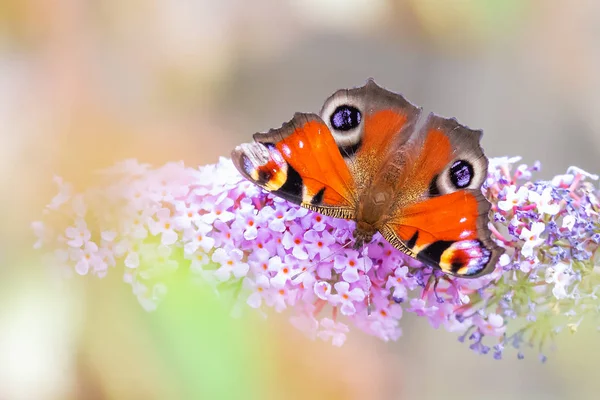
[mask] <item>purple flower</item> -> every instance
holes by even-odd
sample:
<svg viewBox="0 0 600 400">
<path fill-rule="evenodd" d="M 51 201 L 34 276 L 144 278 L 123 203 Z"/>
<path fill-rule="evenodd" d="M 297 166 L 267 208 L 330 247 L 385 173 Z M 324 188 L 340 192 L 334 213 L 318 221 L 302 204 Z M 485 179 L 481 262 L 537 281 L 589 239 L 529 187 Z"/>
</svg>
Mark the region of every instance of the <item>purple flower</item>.
<svg viewBox="0 0 600 400">
<path fill-rule="evenodd" d="M 316 259 L 318 254 L 320 260 L 330 255 L 329 247 L 333 245 L 336 241 L 335 237 L 327 231 L 320 232 L 313 229 L 314 230 L 307 230 L 304 236 L 304 240 L 306 244 L 306 249 L 311 259 Z"/>
<path fill-rule="evenodd" d="M 330 298 L 331 292 L 331 285 L 329 282 L 325 281 L 317 281 L 314 285 L 314 293 L 321 299 L 326 301 Z"/>
<path fill-rule="evenodd" d="M 474 351 L 502 360 L 506 349 L 515 348 L 520 359 L 529 346 L 543 350 L 560 330 L 575 331 L 584 318 L 593 317 L 599 308 L 598 250 L 600 239 L 600 194 L 592 182 L 598 177 L 574 167 L 550 181 L 530 182 L 540 164 L 515 166 L 521 158 L 492 158 L 483 191 L 492 204 L 490 228 L 497 243 L 507 249 L 492 274 L 473 280 L 449 277 L 401 253 L 377 234 L 361 253 L 351 248 L 354 222 L 326 217 L 264 192 L 240 176 L 228 159 L 196 169 L 173 163 L 154 169 L 129 160 L 103 172 L 105 182 L 83 193 L 74 193 L 72 186 L 55 177 L 59 192 L 47 205 L 43 220 L 31 223 L 37 240 L 34 246 L 45 252 L 45 258 L 67 275 L 92 275 L 121 274 L 144 309 L 153 311 L 168 293 L 167 277 L 179 269 L 189 270 L 193 279 L 212 286 L 216 291 L 231 291 L 241 305 L 248 304 L 247 309 L 262 313 L 268 309 L 292 311 L 291 323 L 312 338 L 320 338 L 342 346 L 352 326 L 383 340 L 397 340 L 402 335 L 401 320 L 405 311 L 426 318 L 432 326 L 456 333 Z"/>
<path fill-rule="evenodd" d="M 238 249 L 232 249 L 227 251 L 222 248 L 217 248 L 212 255 L 212 261 L 219 264 L 220 266 L 214 273 L 215 277 L 220 281 L 226 281 L 230 279 L 232 275 L 236 278 L 241 278 L 245 276 L 249 269 L 249 267 L 247 263 L 242 262 L 242 258 L 244 257 L 244 253 Z"/>
<path fill-rule="evenodd" d="M 304 260 L 308 259 L 308 253 L 307 253 L 304 239 L 304 235 L 305 231 L 300 226 L 296 225 L 292 225 L 284 232 L 283 237 L 281 242 L 284 249 L 290 251 L 293 256 L 300 260 Z"/>
<path fill-rule="evenodd" d="M 359 280 L 359 268 L 362 268 L 363 272 L 367 271 L 370 269 L 372 262 L 370 258 L 360 257 L 358 251 L 352 250 L 347 250 L 344 255 L 339 255 L 335 257 L 334 268 L 337 273 L 341 273 L 342 278 L 347 282 L 352 283 Z"/>
<path fill-rule="evenodd" d="M 334 286 L 336 293 L 335 295 L 331 296 L 331 302 L 336 306 L 340 307 L 340 310 L 343 315 L 352 315 L 356 313 L 355 303 L 357 304 L 362 303 L 365 298 L 365 292 L 361 288 L 357 287 L 350 289 L 350 284 L 344 281 L 336 282 Z"/>
</svg>

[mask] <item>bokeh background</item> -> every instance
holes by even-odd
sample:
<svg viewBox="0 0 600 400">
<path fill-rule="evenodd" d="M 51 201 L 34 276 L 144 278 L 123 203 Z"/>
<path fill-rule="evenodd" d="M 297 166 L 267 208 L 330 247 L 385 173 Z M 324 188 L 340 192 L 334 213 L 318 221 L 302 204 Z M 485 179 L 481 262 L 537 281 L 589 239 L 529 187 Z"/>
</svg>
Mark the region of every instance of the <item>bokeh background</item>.
<svg viewBox="0 0 600 400">
<path fill-rule="evenodd" d="M 522 361 L 510 358 L 498 361 L 472 353 L 450 333 L 433 330 L 426 321 L 408 317 L 404 320 L 404 336 L 396 343 L 384 343 L 354 331 L 343 348 L 305 338 L 289 326 L 284 316 L 230 318 L 222 302 L 182 281 L 173 282 L 174 289 L 158 312 L 145 314 L 117 273 L 102 280 L 86 277 L 63 283 L 41 268 L 31 248 L 34 239 L 28 227 L 53 195 L 52 175 L 60 175 L 82 189 L 94 182 L 94 170 L 131 157 L 157 165 L 182 159 L 190 166 L 212 163 L 256 132 L 278 126 L 296 111 L 318 111 L 325 98 L 337 89 L 362 85 L 369 77 L 429 110 L 484 130 L 483 146 L 489 156 L 522 155 L 525 162 L 542 161 L 544 179 L 564 171 L 570 164 L 600 173 L 600 2 L 593 0 L 482 0 L 462 1 L 440 0 L 220 0 L 127 0 L 5 0 L 0 3 L 0 369 L 0 399 L 219 399 L 224 398 L 297 399 L 594 399 L 600 397 L 600 338 L 592 323 L 583 323 L 576 335 L 563 334 L 545 366 L 539 363 L 534 352 Z"/>
</svg>

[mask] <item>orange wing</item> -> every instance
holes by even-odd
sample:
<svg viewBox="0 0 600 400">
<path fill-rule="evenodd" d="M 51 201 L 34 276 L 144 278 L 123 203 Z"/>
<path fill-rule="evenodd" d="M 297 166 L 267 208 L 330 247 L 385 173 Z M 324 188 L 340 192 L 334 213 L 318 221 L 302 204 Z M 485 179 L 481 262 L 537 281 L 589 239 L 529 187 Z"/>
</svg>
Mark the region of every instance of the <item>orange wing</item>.
<svg viewBox="0 0 600 400">
<path fill-rule="evenodd" d="M 398 178 L 396 203 L 391 215 L 380 231 L 392 245 L 429 265 L 441 268 L 444 272 L 463 277 L 477 277 L 492 271 L 503 250 L 493 242 L 488 225 L 490 204 L 481 194 L 481 186 L 487 176 L 487 160 L 479 144 L 482 132 L 469 129 L 453 119 L 447 119 L 431 114 L 423 127 L 404 147 L 397 157 L 403 157 L 405 168 Z M 396 162 L 392 156 L 390 164 Z"/>
<path fill-rule="evenodd" d="M 428 265 L 437 267 L 450 274 L 465 277 L 477 277 L 492 271 L 502 251 L 490 238 L 489 229 L 487 228 L 489 204 L 478 191 L 464 190 L 426 200 L 404 208 L 399 216 L 386 224 L 380 231 L 391 244 Z"/>
<path fill-rule="evenodd" d="M 256 184 L 273 193 L 294 203 L 330 216 L 349 219 L 353 218 L 356 205 L 356 192 L 354 180 L 338 149 L 337 145 L 326 124 L 317 115 L 297 113 L 292 120 L 284 124 L 281 128 L 271 130 L 266 133 L 258 133 L 254 135 L 255 142 L 238 146 L 232 153 L 233 162 L 241 174 Z"/>
</svg>

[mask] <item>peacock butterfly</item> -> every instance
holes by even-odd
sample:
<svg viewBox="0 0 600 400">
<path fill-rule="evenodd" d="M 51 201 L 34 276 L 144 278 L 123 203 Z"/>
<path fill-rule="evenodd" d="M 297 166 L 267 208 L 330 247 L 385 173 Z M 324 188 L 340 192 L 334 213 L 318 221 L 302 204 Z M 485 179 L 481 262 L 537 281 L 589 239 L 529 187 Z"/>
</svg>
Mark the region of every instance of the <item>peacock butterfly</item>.
<svg viewBox="0 0 600 400">
<path fill-rule="evenodd" d="M 262 188 L 293 203 L 328 216 L 356 221 L 354 248 L 359 249 L 378 232 L 397 249 L 447 274 L 470 278 L 482 276 L 492 271 L 503 250 L 492 241 L 488 227 L 490 204 L 482 195 L 481 187 L 487 175 L 488 161 L 480 146 L 482 131 L 470 129 L 457 121 L 431 114 L 416 128 L 422 110 L 409 102 L 402 96 L 384 89 L 370 79 L 363 87 L 338 90 L 326 100 L 319 114 L 298 113 L 280 128 L 253 135 L 254 142 L 240 145 L 232 153 L 232 161 L 243 176 Z"/>
</svg>

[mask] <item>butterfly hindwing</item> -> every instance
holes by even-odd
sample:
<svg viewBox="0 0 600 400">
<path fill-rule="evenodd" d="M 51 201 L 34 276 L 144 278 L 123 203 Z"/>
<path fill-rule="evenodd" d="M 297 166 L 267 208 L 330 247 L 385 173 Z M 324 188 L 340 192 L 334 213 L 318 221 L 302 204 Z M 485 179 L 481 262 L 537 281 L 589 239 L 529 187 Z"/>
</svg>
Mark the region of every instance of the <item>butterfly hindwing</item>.
<svg viewBox="0 0 600 400">
<path fill-rule="evenodd" d="M 414 204 L 403 209 L 401 215 L 387 223 L 381 230 L 383 235 L 391 244 L 428 265 L 438 267 L 446 273 L 464 277 L 477 277 L 489 272 L 495 265 L 501 253 L 497 245 L 491 240 L 487 226 L 489 205 L 480 192 L 473 190 L 462 190 L 441 196 L 434 197 Z"/>
</svg>

